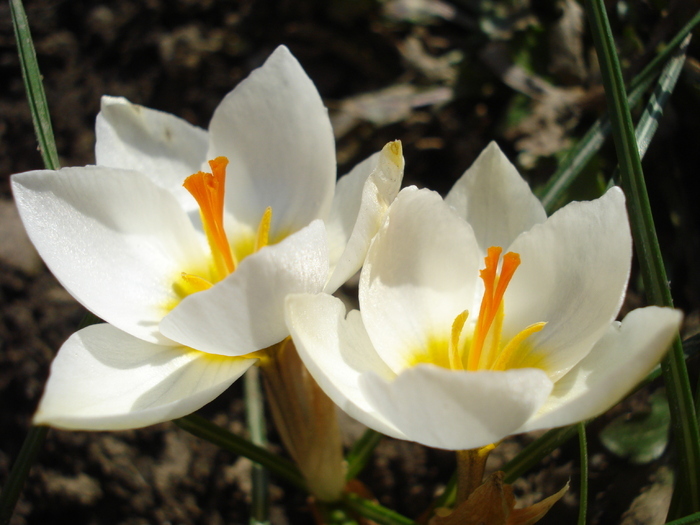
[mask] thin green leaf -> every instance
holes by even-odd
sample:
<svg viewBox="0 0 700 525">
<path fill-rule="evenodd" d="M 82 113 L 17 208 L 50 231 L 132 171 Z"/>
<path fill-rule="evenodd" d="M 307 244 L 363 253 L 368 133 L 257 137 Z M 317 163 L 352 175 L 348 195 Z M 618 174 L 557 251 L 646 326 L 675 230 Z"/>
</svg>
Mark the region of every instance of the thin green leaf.
<svg viewBox="0 0 700 525">
<path fill-rule="evenodd" d="M 656 88 L 645 108 L 635 131 L 635 135 L 640 157 L 643 158 L 658 127 L 664 109 L 674 89 L 684 65 L 688 48 L 692 35 L 688 35 L 684 40 L 662 71 Z"/>
<path fill-rule="evenodd" d="M 665 306 L 673 305 L 651 213 L 637 146 L 618 59 L 604 5 L 603 0 L 586 0 L 585 6 L 600 64 L 613 131 L 623 187 L 627 197 L 627 204 L 631 227 L 649 303 Z M 678 441 L 677 467 L 680 475 L 675 500 L 680 502 L 673 512 L 687 513 L 700 510 L 700 434 L 683 354 L 680 338 L 677 337 L 670 352 L 662 362 L 662 371 L 667 388 L 675 437 Z"/>
<path fill-rule="evenodd" d="M 247 423 L 252 443 L 262 448 L 267 447 L 264 407 L 260 383 L 259 368 L 253 365 L 245 374 L 244 383 Z M 267 469 L 255 462 L 252 469 L 251 521 L 251 525 L 267 525 L 269 521 L 270 498 L 269 493 L 269 477 Z"/>
<path fill-rule="evenodd" d="M 378 504 L 365 499 L 353 494 L 346 494 L 344 497 L 344 502 L 349 509 L 367 518 L 372 520 L 381 525 L 417 525 L 416 522 Z"/>
<path fill-rule="evenodd" d="M 208 421 L 199 415 L 193 414 L 172 421 L 184 430 L 196 436 L 206 440 L 224 449 L 246 457 L 263 466 L 273 473 L 300 489 L 307 491 L 304 478 L 293 463 L 270 452 Z"/>
<path fill-rule="evenodd" d="M 576 144 L 539 194 L 544 207 L 549 214 L 557 207 L 565 192 L 587 164 L 590 159 L 596 154 L 610 133 L 611 129 L 608 116 L 605 115 L 598 119 L 581 140 Z M 651 85 L 661 67 L 674 55 L 690 33 L 700 22 L 700 12 L 698 12 L 676 35 L 660 53 L 632 80 L 627 96 L 629 106 L 635 105 Z"/>
<path fill-rule="evenodd" d="M 648 463 L 657 459 L 662 455 L 668 444 L 670 423 L 670 413 L 667 400 L 663 389 L 659 389 L 649 397 L 649 410 L 620 415 L 604 427 L 598 436 L 601 443 L 611 452 L 619 457 L 626 458 L 630 463 L 639 465 Z"/>
<path fill-rule="evenodd" d="M 672 521 L 666 523 L 666 525 L 691 525 L 700 524 L 700 513 L 694 513 L 694 514 L 687 516 L 683 518 Z"/>
<path fill-rule="evenodd" d="M 354 443 L 346 458 L 348 466 L 346 476 L 346 480 L 352 480 L 361 472 L 369 460 L 375 448 L 384 436 L 381 434 L 369 428 L 358 441 Z"/>
<path fill-rule="evenodd" d="M 21 0 L 10 0 L 10 7 L 23 77 L 31 113 L 40 151 L 46 168 L 56 170 L 60 168 L 47 102 L 38 65 L 35 51 L 25 11 Z"/>
<path fill-rule="evenodd" d="M 28 476 L 30 469 L 36 458 L 40 450 L 47 435 L 49 428 L 45 426 L 32 426 L 13 465 L 12 469 L 0 497 L 0 525 L 7 525 L 11 518 L 17 501 Z"/>
<path fill-rule="evenodd" d="M 514 458 L 505 465 L 503 469 L 505 475 L 503 480 L 507 483 L 512 483 L 542 460 L 546 456 L 565 443 L 578 433 L 578 425 L 571 425 L 571 426 L 554 429 L 547 431 L 544 435 L 529 445 Z"/>
<path fill-rule="evenodd" d="M 59 169 L 60 167 L 51 125 L 50 116 L 34 47 L 25 11 L 21 0 L 10 0 L 10 9 L 21 68 L 35 131 L 45 167 L 49 169 Z M 5 525 L 9 522 L 31 467 L 43 444 L 48 432 L 48 427 L 42 426 L 38 427 L 32 426 L 26 437 L 18 457 L 14 463 L 6 484 L 0 496 L 0 525 Z"/>
<path fill-rule="evenodd" d="M 579 506 L 578 525 L 586 525 L 587 506 L 588 498 L 588 456 L 586 434 L 586 424 L 582 422 L 576 425 L 579 437 L 580 451 L 580 479 L 579 502 Z"/>
</svg>

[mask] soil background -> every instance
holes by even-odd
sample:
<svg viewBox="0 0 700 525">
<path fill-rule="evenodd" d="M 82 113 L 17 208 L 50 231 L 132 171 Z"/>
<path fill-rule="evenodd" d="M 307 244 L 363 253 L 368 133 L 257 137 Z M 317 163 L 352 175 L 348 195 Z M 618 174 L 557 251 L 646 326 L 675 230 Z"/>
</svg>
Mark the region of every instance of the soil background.
<svg viewBox="0 0 700 525">
<path fill-rule="evenodd" d="M 605 107 L 588 36 L 581 24 L 570 25 L 560 36 L 563 14 L 575 11 L 570 2 L 500 2 L 519 9 L 499 19 L 488 8 L 497 4 L 460 1 L 282 0 L 219 1 L 209 0 L 27 0 L 26 8 L 47 93 L 59 155 L 64 167 L 94 163 L 94 123 L 102 94 L 124 96 L 135 103 L 170 112 L 204 128 L 220 99 L 282 43 L 288 46 L 316 84 L 331 112 L 337 136 L 339 175 L 393 139 L 402 139 L 406 161 L 405 184 L 425 185 L 444 194 L 489 142 L 495 139 L 537 187 L 556 169 L 559 150 L 575 141 Z M 250 499 L 250 462 L 203 442 L 168 423 L 136 431 L 105 433 L 51 431 L 19 502 L 11 524 L 138 525 L 144 524 L 215 525 L 248 523 Z M 85 312 L 47 271 L 23 235 L 9 189 L 9 174 L 42 168 L 19 68 L 8 3 L 0 6 L 0 481 L 2 485 L 23 442 L 57 348 L 77 327 Z M 676 303 L 687 312 L 692 328 L 700 300 L 697 179 L 700 99 L 697 47 L 691 46 L 689 62 L 644 165 Z M 589 524 L 662 524 L 671 482 L 672 447 L 654 461 L 635 466 L 602 448 L 596 435 L 615 416 L 646 410 L 653 384 L 589 426 L 591 475 Z M 422 514 L 454 470 L 454 454 L 385 438 L 360 478 L 381 503 L 412 518 Z M 625 67 L 630 76 L 646 63 L 659 42 L 666 40 L 700 7 L 699 2 L 632 2 L 632 19 L 619 16 L 618 2 L 609 2 L 616 35 L 634 29 L 620 44 Z M 574 439 L 515 484 L 522 505 L 548 496 L 571 480 L 571 490 L 541 523 L 575 523 L 577 506 L 578 445 Z M 273 485 L 272 524 L 312 523 L 304 495 L 281 483 Z M 237 384 L 199 413 L 238 433 L 245 434 L 241 386 Z M 608 143 L 571 196 L 589 197 L 600 190 L 600 174 L 609 175 L 614 167 L 614 151 Z M 514 82 L 499 59 L 515 56 L 524 48 L 531 58 L 524 85 Z M 494 454 L 489 468 L 497 468 L 537 436 L 527 435 L 508 439 Z M 532 91 L 533 83 L 556 88 L 557 100 L 543 103 Z M 636 273 L 625 309 L 644 304 Z M 579 43 L 581 49 L 563 65 L 555 68 L 560 49 Z M 349 444 L 358 433 L 357 424 L 345 423 Z M 272 430 L 272 448 L 284 455 Z M 496 29 L 485 22 L 503 21 Z"/>
</svg>

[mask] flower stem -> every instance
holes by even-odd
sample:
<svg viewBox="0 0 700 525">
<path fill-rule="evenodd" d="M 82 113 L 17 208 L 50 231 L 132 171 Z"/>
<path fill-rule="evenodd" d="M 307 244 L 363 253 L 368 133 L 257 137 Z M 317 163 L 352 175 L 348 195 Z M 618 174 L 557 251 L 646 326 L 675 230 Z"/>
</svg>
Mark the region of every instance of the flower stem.
<svg viewBox="0 0 700 525">
<path fill-rule="evenodd" d="M 259 370 L 255 365 L 245 373 L 244 381 L 246 408 L 246 417 L 252 443 L 258 446 L 265 448 L 267 444 L 263 401 L 260 383 Z M 265 524 L 269 523 L 269 506 L 270 502 L 269 491 L 269 477 L 267 469 L 258 463 L 254 463 L 252 469 L 252 480 L 251 525 Z"/>
<path fill-rule="evenodd" d="M 496 444 L 492 444 L 487 446 L 476 449 L 464 450 L 460 450 L 456 452 L 457 460 L 457 489 L 455 507 L 466 501 L 469 497 L 482 483 L 486 462 L 491 451 L 495 449 Z"/>
<path fill-rule="evenodd" d="M 581 422 L 576 425 L 579 434 L 580 456 L 580 479 L 579 502 L 579 506 L 578 525 L 586 525 L 587 506 L 588 496 L 588 455 L 586 433 L 586 427 L 585 422 Z"/>
</svg>

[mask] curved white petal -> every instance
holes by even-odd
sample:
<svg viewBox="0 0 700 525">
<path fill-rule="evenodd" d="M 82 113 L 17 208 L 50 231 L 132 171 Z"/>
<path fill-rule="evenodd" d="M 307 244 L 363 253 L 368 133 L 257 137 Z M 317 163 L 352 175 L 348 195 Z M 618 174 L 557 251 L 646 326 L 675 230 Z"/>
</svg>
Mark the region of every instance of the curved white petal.
<svg viewBox="0 0 700 525">
<path fill-rule="evenodd" d="M 72 335 L 61 348 L 53 362 L 46 388 L 34 418 L 34 424 L 77 430 L 118 430 L 142 427 L 184 416 L 191 413 L 216 398 L 258 360 L 252 359 L 214 356 L 182 347 L 169 347 L 148 343 L 133 337 L 107 324 L 89 326 Z"/>
<path fill-rule="evenodd" d="M 472 229 L 435 192 L 406 188 L 400 192 L 390 209 L 386 221 L 372 243 L 362 272 L 359 293 L 363 321 L 376 350 L 386 363 L 397 373 L 412 364 L 417 352 L 426 349 L 432 340 L 449 336 L 452 324 L 456 316 L 466 309 L 472 309 L 479 264 L 479 255 Z"/>
<path fill-rule="evenodd" d="M 454 450 L 472 449 L 494 443 L 511 434 L 535 412 L 547 398 L 553 385 L 544 372 L 538 369 L 521 369 L 502 372 L 481 371 L 475 372 L 453 371 L 431 365 L 419 365 L 402 372 L 392 383 L 373 373 L 364 374 L 360 381 L 365 396 L 377 411 L 404 433 L 407 439 L 432 447 Z"/>
<path fill-rule="evenodd" d="M 664 355 L 677 332 L 682 319 L 681 311 L 666 308 L 649 307 L 631 311 L 621 323 L 613 323 L 606 334 L 583 360 L 566 375 L 556 383 L 551 396 L 534 417 L 521 427 L 520 432 L 567 425 L 599 415 L 614 405 L 649 373 Z"/>
<path fill-rule="evenodd" d="M 227 185 L 236 190 L 227 192 L 226 198 L 227 208 L 238 220 L 256 225 L 267 207 L 271 205 L 273 212 L 271 237 L 288 234 L 305 226 L 316 218 L 326 218 L 332 200 L 336 176 L 334 137 L 326 109 L 315 87 L 302 68 L 286 47 L 279 46 L 262 67 L 254 71 L 221 101 L 210 123 L 210 146 L 207 159 L 223 155 L 229 159 Z"/>
<path fill-rule="evenodd" d="M 520 254 L 521 262 L 505 295 L 505 307 L 504 336 L 510 337 L 530 324 L 543 321 L 548 323 L 542 331 L 531 336 L 528 340 L 545 359 L 543 365 L 555 381 L 585 356 L 596 341 L 603 335 L 618 312 L 624 297 L 630 270 L 632 243 L 622 190 L 613 188 L 596 201 L 572 203 L 559 210 L 544 223 L 518 237 L 509 249 Z"/>
<path fill-rule="evenodd" d="M 519 234 L 546 220 L 546 214 L 540 202 L 533 194 L 529 187 L 495 142 L 491 142 L 483 151 L 472 165 L 455 184 L 445 199 L 473 228 L 478 242 L 483 254 L 490 246 L 500 246 L 505 250 Z"/>
<path fill-rule="evenodd" d="M 367 159 L 338 181 L 330 216 L 326 223 L 329 239 L 332 274 L 325 290 L 329 294 L 335 291 L 359 270 L 364 260 L 371 241 L 379 229 L 386 215 L 389 206 L 397 196 L 403 176 L 404 162 L 400 141 L 395 141 L 386 145 L 380 152 Z"/>
<path fill-rule="evenodd" d="M 322 221 L 318 220 L 277 244 L 266 247 L 244 259 L 233 273 L 210 289 L 186 297 L 160 324 L 161 332 L 178 343 L 210 353 L 230 356 L 243 355 L 265 348 L 284 339 L 288 334 L 284 319 L 284 298 L 291 293 L 316 293 L 322 290 L 328 275 L 328 258 L 325 231 Z"/>
<path fill-rule="evenodd" d="M 101 102 L 101 110 L 96 119 L 96 164 L 118 168 L 137 170 L 146 175 L 158 185 L 173 192 L 186 210 L 196 209 L 196 203 L 189 193 L 181 186 L 185 178 L 198 171 L 205 160 L 208 146 L 208 135 L 206 131 L 170 114 L 130 103 L 126 98 L 103 96 Z"/>
<path fill-rule="evenodd" d="M 158 333 L 158 324 L 167 310 L 178 298 L 172 285 L 183 271 L 192 271 L 206 260 L 202 241 L 171 193 L 157 186 L 140 173 L 112 168 L 94 167 L 66 168 L 59 171 L 38 171 L 12 176 L 12 187 L 23 222 L 32 241 L 48 266 L 64 287 L 82 304 L 100 318 L 135 336 L 151 342 L 173 345 Z"/>
<path fill-rule="evenodd" d="M 298 352 L 308 370 L 325 393 L 345 412 L 362 423 L 384 434 L 401 439 L 407 438 L 368 403 L 359 385 L 360 376 L 370 370 L 389 380 L 395 376 L 376 353 L 363 326 L 359 311 L 353 310 L 345 317 L 345 307 L 339 299 L 326 294 L 293 294 L 287 298 L 285 311 L 287 324 Z"/>
</svg>

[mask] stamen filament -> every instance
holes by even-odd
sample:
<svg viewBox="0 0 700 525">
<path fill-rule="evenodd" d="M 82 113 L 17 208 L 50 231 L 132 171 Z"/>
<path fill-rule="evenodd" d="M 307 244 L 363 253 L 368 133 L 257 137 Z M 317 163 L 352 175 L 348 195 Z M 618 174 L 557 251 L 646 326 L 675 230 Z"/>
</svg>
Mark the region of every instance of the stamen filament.
<svg viewBox="0 0 700 525">
<path fill-rule="evenodd" d="M 498 357 L 491 367 L 491 370 L 505 370 L 509 367 L 511 359 L 519 348 L 522 342 L 529 336 L 542 330 L 546 324 L 546 322 L 538 322 L 527 327 L 510 340 L 498 356 Z"/>
<path fill-rule="evenodd" d="M 453 322 L 448 352 L 450 364 L 450 368 L 454 370 L 464 370 L 464 368 L 461 354 L 459 350 L 459 340 L 465 323 L 469 314 L 468 310 L 465 310 L 457 316 Z"/>
<path fill-rule="evenodd" d="M 182 271 L 181 275 L 182 279 L 194 290 L 190 293 L 194 293 L 206 290 L 212 287 L 213 285 L 212 283 L 205 279 L 196 275 L 190 274 Z"/>
<path fill-rule="evenodd" d="M 236 270 L 237 263 L 230 247 L 224 227 L 224 209 L 225 171 L 229 160 L 225 157 L 219 157 L 208 162 L 213 173 L 198 172 L 192 175 L 185 180 L 183 185 L 192 195 L 199 205 L 202 221 L 218 275 L 219 280 Z"/>
<path fill-rule="evenodd" d="M 254 251 L 256 252 L 269 244 L 269 233 L 271 224 L 272 214 L 272 209 L 268 206 L 265 211 L 261 219 L 258 227 Z"/>
</svg>

